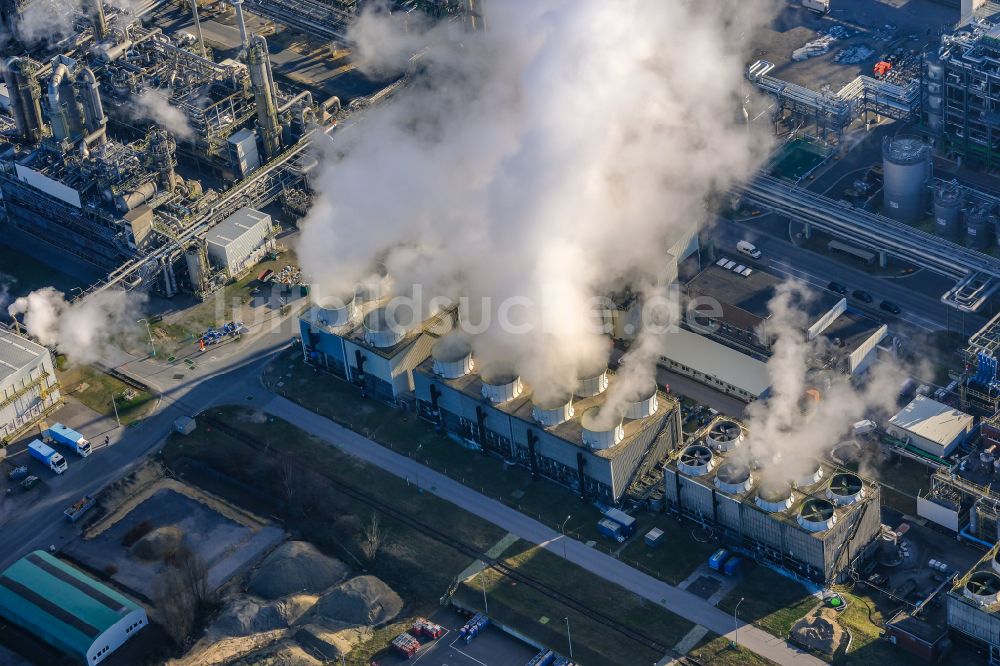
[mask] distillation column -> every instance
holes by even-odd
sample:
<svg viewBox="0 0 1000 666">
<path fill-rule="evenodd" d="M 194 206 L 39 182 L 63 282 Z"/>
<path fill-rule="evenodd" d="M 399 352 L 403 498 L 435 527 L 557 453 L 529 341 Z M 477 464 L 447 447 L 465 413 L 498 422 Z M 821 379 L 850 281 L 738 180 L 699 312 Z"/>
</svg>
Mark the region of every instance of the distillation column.
<svg viewBox="0 0 1000 666">
<path fill-rule="evenodd" d="M 159 128 L 153 128 L 149 130 L 148 139 L 150 166 L 159 176 L 161 188 L 165 191 L 172 191 L 176 188 L 177 182 L 175 171 L 176 160 L 175 155 L 175 143 L 167 131 Z"/>
<path fill-rule="evenodd" d="M 278 121 L 276 91 L 271 68 L 267 43 L 264 37 L 255 34 L 251 41 L 247 57 L 247 61 L 251 82 L 254 89 L 257 113 L 257 124 L 263 146 L 266 159 L 270 160 L 277 156 L 281 148 L 281 128 Z"/>
<path fill-rule="evenodd" d="M 16 126 L 20 137 L 27 142 L 36 143 L 42 138 L 44 124 L 41 108 L 41 88 L 37 80 L 38 64 L 29 59 L 13 57 L 6 60 L 3 70 L 4 79 L 7 85 Z"/>
<path fill-rule="evenodd" d="M 100 41 L 105 39 L 109 33 L 103 5 L 103 0 L 90 0 L 90 16 L 94 31 L 95 41 Z"/>
</svg>

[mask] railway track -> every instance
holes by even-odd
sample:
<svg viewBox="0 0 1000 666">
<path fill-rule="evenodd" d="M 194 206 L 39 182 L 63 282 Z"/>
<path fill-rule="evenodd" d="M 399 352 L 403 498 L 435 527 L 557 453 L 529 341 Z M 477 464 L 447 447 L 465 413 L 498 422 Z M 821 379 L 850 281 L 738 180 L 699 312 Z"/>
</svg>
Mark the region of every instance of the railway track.
<svg viewBox="0 0 1000 666">
<path fill-rule="evenodd" d="M 334 487 L 344 494 L 368 506 L 417 530 L 423 534 L 465 555 L 484 562 L 488 567 L 503 576 L 528 587 L 633 641 L 664 655 L 670 651 L 671 647 L 663 644 L 654 638 L 623 624 L 611 616 L 590 607 L 571 596 L 553 588 L 542 581 L 513 568 L 500 559 L 491 558 L 476 548 L 456 539 L 418 518 L 382 501 L 372 494 L 349 484 L 338 482 Z M 267 454 L 267 446 L 251 435 L 207 415 L 198 415 L 199 420 L 263 453 Z M 313 470 L 309 466 L 295 461 L 295 466 L 305 470 Z"/>
</svg>

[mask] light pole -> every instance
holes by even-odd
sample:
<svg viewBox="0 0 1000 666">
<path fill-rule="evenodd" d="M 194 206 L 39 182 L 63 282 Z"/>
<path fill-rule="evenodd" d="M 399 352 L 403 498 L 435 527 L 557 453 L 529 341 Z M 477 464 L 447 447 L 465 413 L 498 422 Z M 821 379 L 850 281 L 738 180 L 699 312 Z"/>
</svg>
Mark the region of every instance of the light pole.
<svg viewBox="0 0 1000 666">
<path fill-rule="evenodd" d="M 570 627 L 570 623 L 568 617 L 563 617 L 566 624 L 569 653 L 568 657 L 572 660 L 573 656 L 572 641 Z"/>
<path fill-rule="evenodd" d="M 560 526 L 560 531 L 562 535 L 564 555 L 564 559 L 568 559 L 567 554 L 567 546 L 566 541 L 565 526 L 568 521 L 572 516 L 568 514 Z"/>
<path fill-rule="evenodd" d="M 484 614 L 488 615 L 488 608 L 487 595 L 485 585 L 485 570 L 480 575 L 481 585 L 483 594 L 484 608 Z"/>
<path fill-rule="evenodd" d="M 121 423 L 117 409 L 116 398 L 117 394 L 113 392 L 111 397 L 111 401 L 114 411 L 116 421 L 119 427 L 121 427 Z"/>
<path fill-rule="evenodd" d="M 420 464 L 417 456 L 422 448 L 422 444 L 420 444 L 414 452 L 413 458 L 416 464 L 415 469 L 415 476 L 417 488 L 418 493 L 422 493 L 422 489 L 420 485 L 419 478 L 419 472 Z"/>
<path fill-rule="evenodd" d="M 142 318 L 144 319 L 138 319 L 136 323 L 144 323 L 146 327 L 148 336 L 149 342 L 152 352 L 151 356 L 156 357 L 156 352 L 153 340 L 149 323 L 148 319 Z"/>
<path fill-rule="evenodd" d="M 740 605 L 744 600 L 743 596 L 741 598 L 734 608 L 734 640 L 731 645 L 734 648 L 738 646 L 738 628 L 737 613 Z"/>
</svg>

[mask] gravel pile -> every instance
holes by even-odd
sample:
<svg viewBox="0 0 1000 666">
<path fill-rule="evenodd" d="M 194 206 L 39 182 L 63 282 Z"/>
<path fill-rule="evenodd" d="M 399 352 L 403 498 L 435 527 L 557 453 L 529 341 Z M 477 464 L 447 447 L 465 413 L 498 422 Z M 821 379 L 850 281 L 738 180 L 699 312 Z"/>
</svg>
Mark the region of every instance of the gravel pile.
<svg viewBox="0 0 1000 666">
<path fill-rule="evenodd" d="M 248 588 L 249 592 L 264 599 L 275 599 L 296 593 L 320 592 L 346 579 L 350 572 L 349 568 L 338 560 L 327 556 L 318 551 L 311 543 L 299 541 L 290 541 L 281 545 L 268 556 L 251 576 Z"/>
<path fill-rule="evenodd" d="M 397 617 L 403 607 L 403 602 L 396 592 L 375 576 L 358 576 L 344 583 L 322 596 L 309 614 L 309 618 L 324 618 L 352 625 L 364 625 L 379 626 Z"/>
<path fill-rule="evenodd" d="M 234 662 L 230 662 L 230 666 L 322 666 L 322 662 L 313 657 L 299 646 L 293 643 L 282 642 L 250 654 Z"/>
<path fill-rule="evenodd" d="M 839 624 L 834 610 L 825 608 L 803 618 L 792 626 L 791 635 L 794 641 L 806 647 L 824 654 L 833 654 L 840 645 L 845 636 L 844 631 Z"/>
<path fill-rule="evenodd" d="M 132 555 L 147 561 L 161 561 L 176 552 L 181 545 L 184 537 L 182 530 L 174 524 L 154 529 L 135 542 L 132 547 Z"/>
<path fill-rule="evenodd" d="M 212 625 L 212 631 L 219 636 L 246 636 L 286 628 L 293 624 L 316 603 L 317 597 L 303 594 L 290 596 L 284 599 L 267 603 L 242 595 L 234 597 Z"/>
</svg>

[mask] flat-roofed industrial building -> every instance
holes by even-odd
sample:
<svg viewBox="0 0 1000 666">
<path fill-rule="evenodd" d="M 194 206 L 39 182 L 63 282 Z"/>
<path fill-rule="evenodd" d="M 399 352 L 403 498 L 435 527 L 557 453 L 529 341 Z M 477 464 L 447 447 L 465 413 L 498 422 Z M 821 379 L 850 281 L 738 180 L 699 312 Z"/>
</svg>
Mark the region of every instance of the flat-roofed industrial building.
<svg viewBox="0 0 1000 666">
<path fill-rule="evenodd" d="M 149 623 L 145 610 L 119 593 L 44 551 L 36 550 L 21 558 L 0 574 L 0 616 L 83 663 L 91 665 L 101 663 L 126 641 Z"/>
<path fill-rule="evenodd" d="M 250 208 L 242 208 L 211 229 L 205 239 L 208 256 L 212 259 L 218 268 L 226 270 L 230 277 L 236 277 L 250 268 L 263 257 L 272 234 L 272 221 L 270 215 Z"/>
<path fill-rule="evenodd" d="M 59 385 L 54 372 L 51 354 L 46 348 L 14 333 L 0 325 L 0 440 L 9 439 L 30 426 L 59 404 L 61 397 Z"/>
<path fill-rule="evenodd" d="M 974 423 L 973 417 L 950 406 L 923 396 L 918 396 L 889 420 L 887 433 L 939 458 L 946 457 L 967 440 L 972 432 Z"/>
</svg>

